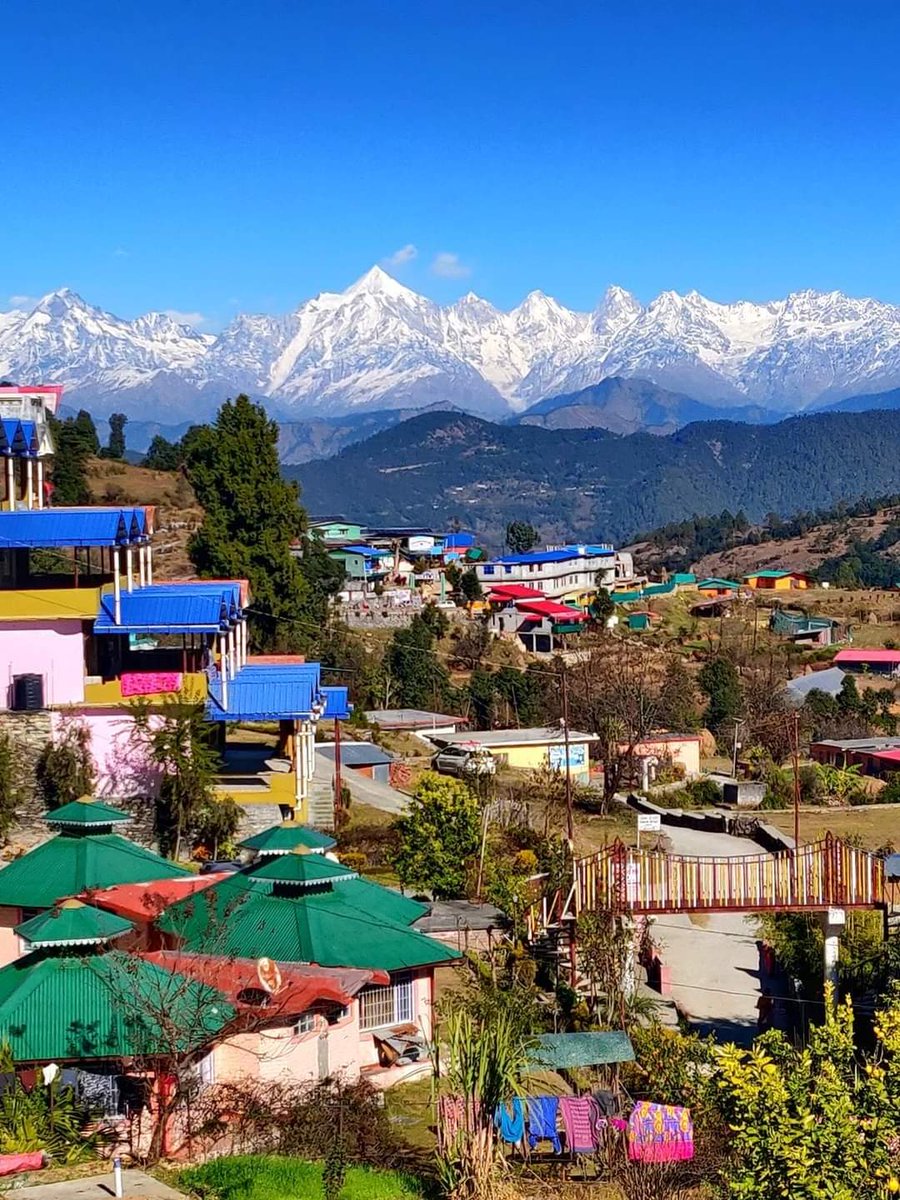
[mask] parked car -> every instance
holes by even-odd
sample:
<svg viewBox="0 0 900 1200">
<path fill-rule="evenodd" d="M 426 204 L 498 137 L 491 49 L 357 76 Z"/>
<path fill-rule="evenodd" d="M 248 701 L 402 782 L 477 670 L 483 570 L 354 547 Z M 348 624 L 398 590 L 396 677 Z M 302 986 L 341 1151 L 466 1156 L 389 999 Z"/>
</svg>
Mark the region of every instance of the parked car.
<svg viewBox="0 0 900 1200">
<path fill-rule="evenodd" d="M 437 772 L 464 778 L 496 774 L 496 761 L 493 756 L 486 748 L 474 744 L 463 746 L 447 746 L 434 757 L 431 766 Z"/>
</svg>

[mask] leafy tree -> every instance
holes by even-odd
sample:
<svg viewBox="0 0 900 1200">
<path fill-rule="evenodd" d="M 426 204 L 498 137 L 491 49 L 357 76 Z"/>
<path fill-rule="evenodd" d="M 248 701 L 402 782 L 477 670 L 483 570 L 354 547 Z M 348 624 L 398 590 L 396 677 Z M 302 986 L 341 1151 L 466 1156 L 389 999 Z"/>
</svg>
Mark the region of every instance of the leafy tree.
<svg viewBox="0 0 900 1200">
<path fill-rule="evenodd" d="M 704 718 L 707 726 L 713 730 L 720 730 L 727 721 L 739 715 L 742 703 L 740 679 L 736 667 L 729 660 L 722 657 L 717 657 L 712 659 L 703 666 L 698 674 L 698 684 L 707 697 L 708 702 Z"/>
<path fill-rule="evenodd" d="M 439 640 L 447 635 L 451 626 L 447 615 L 433 603 L 428 603 L 421 610 L 421 618 L 430 629 L 435 639 Z"/>
<path fill-rule="evenodd" d="M 155 435 L 151 441 L 142 464 L 146 468 L 155 470 L 174 471 L 180 467 L 182 462 L 182 452 L 180 443 L 172 443 L 161 435 Z"/>
<path fill-rule="evenodd" d="M 313 643 L 328 616 L 324 594 L 330 586 L 340 586 L 334 577 L 323 587 L 321 557 L 314 553 L 306 566 L 292 554 L 292 547 L 303 534 L 305 520 L 296 485 L 287 483 L 281 477 L 277 452 L 278 427 L 259 406 L 243 395 L 222 405 L 214 424 L 189 430 L 183 441 L 187 474 L 205 514 L 203 523 L 188 545 L 192 561 L 200 576 L 249 579 L 252 597 L 250 620 L 251 643 L 255 650 L 302 649 Z"/>
<path fill-rule="evenodd" d="M 155 826 L 162 852 L 176 859 L 181 857 L 185 842 L 206 844 L 214 853 L 235 834 L 241 812 L 231 798 L 216 796 L 215 783 L 222 761 L 211 740 L 212 729 L 205 719 L 204 706 L 175 701 L 166 705 L 162 711 L 138 704 L 135 711 L 135 735 L 144 745 L 159 774 L 159 792 L 156 804 Z"/>
<path fill-rule="evenodd" d="M 55 809 L 87 795 L 92 795 L 95 783 L 94 766 L 90 748 L 91 740 L 89 727 L 72 721 L 65 726 L 55 740 L 51 739 L 43 748 L 36 762 L 35 775 L 39 790 L 49 809 Z"/>
<path fill-rule="evenodd" d="M 416 614 L 407 628 L 395 630 L 385 657 L 385 666 L 396 691 L 397 702 L 404 707 L 432 709 L 446 696 L 449 686 L 449 674 L 435 655 L 435 637 L 429 624 L 420 614 Z"/>
<path fill-rule="evenodd" d="M 539 672 L 543 669 L 537 664 L 531 664 L 524 672 L 509 666 L 502 667 L 493 677 L 497 698 L 505 703 L 507 711 L 503 724 L 527 728 L 549 723 L 557 715 L 554 710 L 549 716 L 546 691 L 547 677 Z"/>
<path fill-rule="evenodd" d="M 900 1082 L 890 1063 L 900 1050 L 900 1004 L 895 993 L 890 1005 L 876 1017 L 877 1052 L 861 1062 L 853 1038 L 854 1012 L 849 1002 L 835 1007 L 830 990 L 826 994 L 824 1024 L 812 1028 L 808 1049 L 797 1050 L 776 1030 L 757 1040 L 750 1051 L 727 1045 L 715 1052 L 719 1106 L 731 1132 L 730 1159 L 723 1173 L 727 1196 L 767 1200 L 855 1200 L 900 1192 L 896 1174 L 896 1148 L 900 1125 Z"/>
<path fill-rule="evenodd" d="M 470 702 L 470 716 L 472 723 L 476 729 L 488 729 L 492 728 L 496 691 L 495 676 L 489 671 L 479 668 L 473 670 L 466 688 Z"/>
<path fill-rule="evenodd" d="M 428 888 L 437 899 L 451 899 L 465 896 L 469 867 L 479 850 L 481 839 L 481 807 L 478 799 L 465 783 L 427 771 L 417 784 L 409 808 L 394 824 L 401 841 L 394 858 L 394 865 L 402 884 L 418 888 Z"/>
<path fill-rule="evenodd" d="M 81 505 L 89 503 L 91 497 L 87 481 L 87 459 L 98 451 L 99 445 L 92 419 L 83 410 L 76 419 L 71 418 L 61 421 L 54 416 L 50 416 L 50 426 L 54 444 L 54 452 L 52 468 L 53 500 L 56 505 Z"/>
<path fill-rule="evenodd" d="M 126 444 L 124 428 L 128 419 L 126 415 L 121 413 L 112 413 L 109 419 L 109 435 L 107 447 L 103 453 L 103 457 L 114 460 L 122 460 L 125 454 Z"/>
<path fill-rule="evenodd" d="M 615 614 L 616 607 L 607 589 L 600 583 L 605 573 L 601 570 L 597 572 L 596 580 L 597 584 L 597 592 L 591 604 L 591 611 L 596 618 L 604 623 Z"/>
<path fill-rule="evenodd" d="M 681 658 L 674 655 L 669 661 L 661 686 L 659 700 L 659 718 L 661 726 L 674 731 L 687 732 L 697 729 L 699 722 L 699 715 L 696 688 L 694 680 Z"/>
<path fill-rule="evenodd" d="M 482 587 L 475 570 L 471 568 L 462 573 L 459 579 L 459 589 L 464 598 L 469 602 L 480 600 L 483 595 Z"/>
<path fill-rule="evenodd" d="M 506 528 L 505 541 L 506 546 L 514 553 L 526 553 L 534 548 L 538 544 L 540 537 L 538 530 L 528 522 L 516 520 L 509 523 Z"/>
</svg>

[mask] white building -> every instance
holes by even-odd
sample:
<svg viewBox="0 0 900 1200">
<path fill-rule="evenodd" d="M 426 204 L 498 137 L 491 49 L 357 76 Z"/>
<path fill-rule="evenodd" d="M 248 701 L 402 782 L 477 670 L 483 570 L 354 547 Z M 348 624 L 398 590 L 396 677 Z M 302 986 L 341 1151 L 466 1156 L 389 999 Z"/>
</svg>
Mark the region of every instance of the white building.
<svg viewBox="0 0 900 1200">
<path fill-rule="evenodd" d="M 593 545 L 570 545 L 522 554 L 514 554 L 476 564 L 476 573 L 483 588 L 505 584 L 521 584 L 541 590 L 546 597 L 556 599 L 566 598 L 576 600 L 600 586 L 610 589 L 617 584 L 630 581 L 634 576 L 632 557 L 629 553 L 618 552 L 609 544 Z"/>
</svg>

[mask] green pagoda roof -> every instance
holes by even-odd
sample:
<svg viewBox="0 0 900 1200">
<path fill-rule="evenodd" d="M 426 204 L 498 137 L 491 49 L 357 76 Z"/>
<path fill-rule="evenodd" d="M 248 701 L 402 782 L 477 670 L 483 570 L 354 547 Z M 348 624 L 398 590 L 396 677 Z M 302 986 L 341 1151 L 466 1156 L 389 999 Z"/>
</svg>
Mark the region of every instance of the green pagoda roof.
<svg viewBox="0 0 900 1200">
<path fill-rule="evenodd" d="M 0 1038 L 9 1044 L 15 1062 L 116 1058 L 126 1056 L 183 1052 L 203 1046 L 233 1017 L 234 1011 L 218 991 L 133 956 L 113 952 L 106 954 L 58 954 L 36 951 L 0 969 Z M 160 1024 L 161 1014 L 166 1014 L 164 1028 Z"/>
<path fill-rule="evenodd" d="M 61 898 L 79 895 L 83 892 L 125 883 L 142 883 L 191 874 L 186 869 L 118 835 L 110 833 L 71 834 L 63 831 L 0 869 L 0 906 L 50 908 Z"/>
<path fill-rule="evenodd" d="M 339 862 L 321 855 L 294 851 L 287 855 L 280 855 L 247 868 L 245 873 L 249 876 L 258 879 L 266 879 L 278 883 L 306 885 L 315 885 L 328 882 L 345 882 L 359 879 L 359 874 Z"/>
<path fill-rule="evenodd" d="M 287 820 L 239 843 L 239 847 L 256 851 L 259 856 L 269 856 L 289 854 L 299 848 L 304 848 L 310 851 L 324 851 L 332 848 L 337 844 L 335 839 L 311 827 Z"/>
<path fill-rule="evenodd" d="M 104 827 L 110 828 L 116 824 L 132 820 L 129 814 L 88 797 L 84 797 L 78 800 L 70 802 L 44 814 L 44 819 L 49 825 L 75 829 L 82 828 L 89 830 Z"/>
<path fill-rule="evenodd" d="M 71 945 L 92 945 L 104 943 L 135 929 L 131 922 L 115 914 L 99 909 L 75 899 L 67 899 L 54 909 L 40 914 L 16 927 L 15 932 L 27 941 L 33 949 Z"/>
<path fill-rule="evenodd" d="M 278 961 L 394 971 L 457 960 L 459 953 L 408 926 L 425 911 L 424 907 L 370 881 L 349 878 L 334 887 L 288 896 L 274 894 L 275 881 L 244 872 L 235 874 L 208 888 L 199 898 L 187 898 L 169 907 L 158 920 L 159 927 L 182 938 L 187 949 L 206 951 L 213 945 L 217 954 L 239 957 L 269 957 Z"/>
</svg>

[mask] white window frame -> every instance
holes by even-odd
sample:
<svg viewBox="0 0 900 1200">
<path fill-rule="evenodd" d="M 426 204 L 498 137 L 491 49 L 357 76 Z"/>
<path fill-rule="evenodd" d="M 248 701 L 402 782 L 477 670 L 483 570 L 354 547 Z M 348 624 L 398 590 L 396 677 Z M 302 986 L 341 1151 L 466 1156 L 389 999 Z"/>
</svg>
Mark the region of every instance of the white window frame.
<svg viewBox="0 0 900 1200">
<path fill-rule="evenodd" d="M 360 1015 L 360 1030 L 365 1032 L 411 1022 L 415 1019 L 415 1002 L 414 981 L 412 975 L 404 973 L 392 977 L 391 983 L 386 986 L 368 986 L 359 993 Z"/>
<path fill-rule="evenodd" d="M 317 1024 L 316 1014 L 310 1011 L 300 1014 L 293 1028 L 293 1034 L 297 1037 L 301 1037 L 316 1032 Z"/>
</svg>

